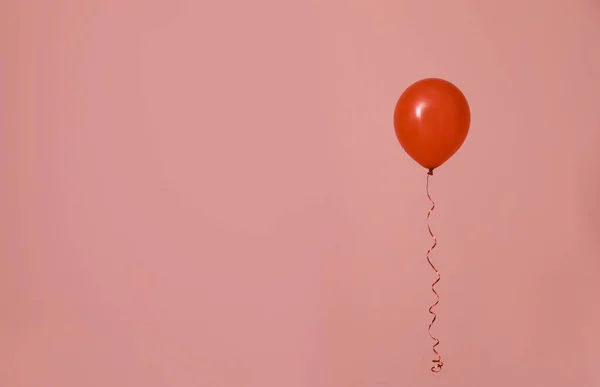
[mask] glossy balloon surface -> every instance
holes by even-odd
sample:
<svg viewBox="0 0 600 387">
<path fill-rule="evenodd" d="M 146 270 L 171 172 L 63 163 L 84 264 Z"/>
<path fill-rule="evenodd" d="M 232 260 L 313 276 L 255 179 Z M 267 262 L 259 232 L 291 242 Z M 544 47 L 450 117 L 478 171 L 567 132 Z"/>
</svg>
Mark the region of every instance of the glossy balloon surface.
<svg viewBox="0 0 600 387">
<path fill-rule="evenodd" d="M 402 94 L 397 102 L 394 114 L 394 126 L 397 137 L 404 150 L 417 162 L 426 169 L 432 170 L 440 166 L 453 156 L 463 144 L 469 131 L 471 117 L 468 101 L 462 92 L 453 84 L 445 80 L 434 78 L 429 78 L 418 81 L 407 88 Z"/>
</svg>

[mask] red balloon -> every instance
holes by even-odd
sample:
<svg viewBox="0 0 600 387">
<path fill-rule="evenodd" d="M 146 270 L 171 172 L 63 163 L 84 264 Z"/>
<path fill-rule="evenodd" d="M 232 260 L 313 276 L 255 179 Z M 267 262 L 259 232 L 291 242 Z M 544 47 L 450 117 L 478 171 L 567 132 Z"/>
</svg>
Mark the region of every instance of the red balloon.
<svg viewBox="0 0 600 387">
<path fill-rule="evenodd" d="M 396 105 L 394 115 L 394 124 L 396 135 L 402 147 L 417 163 L 431 171 L 440 166 L 453 156 L 463 144 L 467 136 L 470 125 L 470 109 L 466 97 L 456 86 L 445 80 L 434 78 L 429 78 L 418 81 L 407 88 L 400 97 Z"/>
</svg>

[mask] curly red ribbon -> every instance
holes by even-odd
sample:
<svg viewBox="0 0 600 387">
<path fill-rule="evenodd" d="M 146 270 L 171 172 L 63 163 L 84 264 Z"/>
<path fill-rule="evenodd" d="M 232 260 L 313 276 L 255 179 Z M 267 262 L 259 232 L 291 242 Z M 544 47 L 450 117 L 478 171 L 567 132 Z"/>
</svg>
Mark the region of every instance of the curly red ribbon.
<svg viewBox="0 0 600 387">
<path fill-rule="evenodd" d="M 429 336 L 434 340 L 434 344 L 432 348 L 436 358 L 431 361 L 435 363 L 435 365 L 431 367 L 431 372 L 438 373 L 441 371 L 444 364 L 439 353 L 436 348 L 439 344 L 440 340 L 432 335 L 431 330 L 433 325 L 437 318 L 436 313 L 432 311 L 439 303 L 440 297 L 435 289 L 435 285 L 440 281 L 440 273 L 430 260 L 430 254 L 437 244 L 437 239 L 431 229 L 429 220 L 432 213 L 435 208 L 435 203 L 431 197 L 429 191 L 429 179 L 433 174 L 433 169 L 430 169 L 427 174 L 426 189 L 427 196 L 430 201 L 432 206 L 428 212 L 427 217 L 427 226 L 429 233 L 433 240 L 433 245 L 428 249 L 426 257 L 428 262 L 437 275 L 437 278 L 431 286 L 432 291 L 437 299 L 429 308 L 429 312 L 433 317 L 428 329 Z"/>
</svg>

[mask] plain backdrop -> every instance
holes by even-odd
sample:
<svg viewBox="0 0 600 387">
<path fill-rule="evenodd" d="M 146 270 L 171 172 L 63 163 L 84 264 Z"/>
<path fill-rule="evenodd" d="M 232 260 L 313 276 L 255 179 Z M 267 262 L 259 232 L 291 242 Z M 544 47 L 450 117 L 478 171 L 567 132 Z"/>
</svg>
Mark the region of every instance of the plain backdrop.
<svg viewBox="0 0 600 387">
<path fill-rule="evenodd" d="M 482 1 L 324 0 L 161 0 L 3 0 L 0 9 L 0 383 L 7 387 L 412 387 L 599 386 L 598 353 L 600 346 L 599 255 L 600 135 L 600 2 L 591 0 Z M 446 366 L 441 374 L 432 375 L 428 309 L 434 275 L 424 259 L 430 241 L 426 228 L 425 172 L 404 154 L 394 135 L 391 118 L 397 97 L 412 81 L 431 76 L 448 79 L 462 89 L 472 105 L 472 127 L 464 147 L 432 177 L 431 192 L 438 206 L 431 223 L 440 241 L 432 257 L 441 271 L 439 319 L 435 327 Z"/>
</svg>

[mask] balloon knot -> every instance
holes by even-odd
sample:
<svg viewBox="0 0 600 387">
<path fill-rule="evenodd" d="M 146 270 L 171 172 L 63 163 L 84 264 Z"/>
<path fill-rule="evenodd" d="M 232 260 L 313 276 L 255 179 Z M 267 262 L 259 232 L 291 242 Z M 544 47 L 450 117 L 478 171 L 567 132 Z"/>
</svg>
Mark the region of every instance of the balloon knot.
<svg viewBox="0 0 600 387">
<path fill-rule="evenodd" d="M 429 170 L 427 174 L 429 175 L 433 175 L 433 169 L 429 169 Z"/>
</svg>

